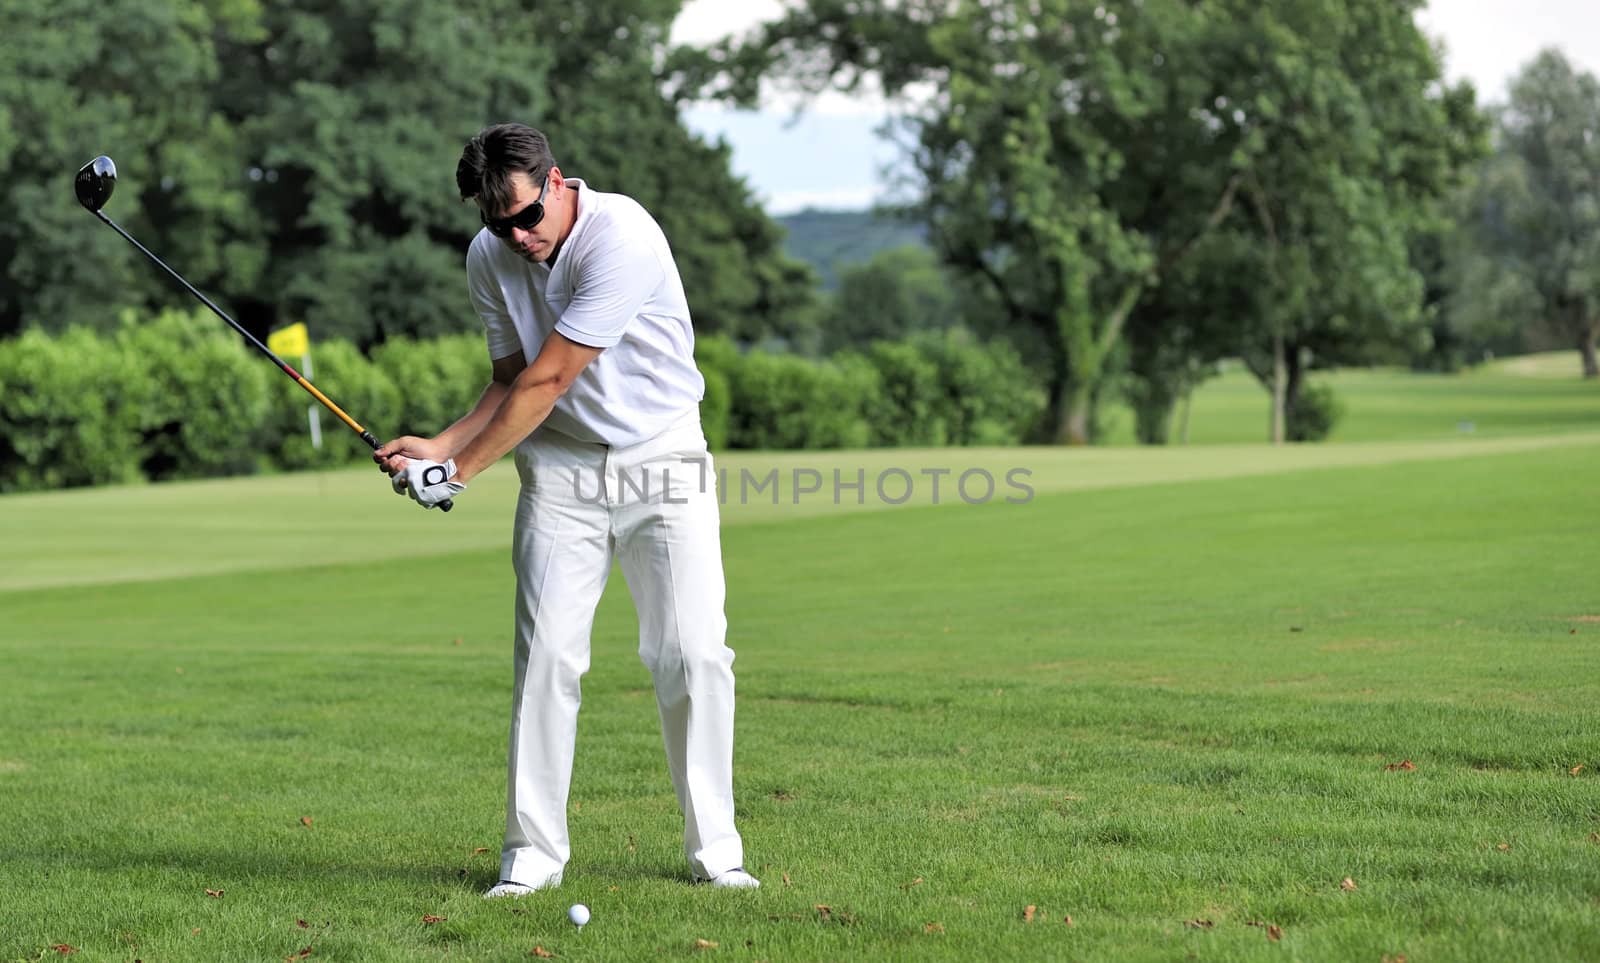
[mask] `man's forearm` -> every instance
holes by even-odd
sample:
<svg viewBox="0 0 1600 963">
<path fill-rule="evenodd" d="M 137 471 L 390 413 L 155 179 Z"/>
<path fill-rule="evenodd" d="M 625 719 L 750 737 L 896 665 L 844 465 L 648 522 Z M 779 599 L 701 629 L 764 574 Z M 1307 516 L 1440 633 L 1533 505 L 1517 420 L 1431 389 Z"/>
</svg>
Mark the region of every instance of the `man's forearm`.
<svg viewBox="0 0 1600 963">
<path fill-rule="evenodd" d="M 436 436 L 434 440 L 445 446 L 449 457 L 453 457 L 481 432 L 493 416 L 510 388 L 506 385 L 491 380 L 472 410 Z"/>
<path fill-rule="evenodd" d="M 548 417 L 566 387 L 555 380 L 526 377 L 526 372 L 508 389 L 503 389 L 503 396 L 485 425 L 453 456 L 457 470 L 455 480 L 465 483 L 511 450 Z"/>
</svg>

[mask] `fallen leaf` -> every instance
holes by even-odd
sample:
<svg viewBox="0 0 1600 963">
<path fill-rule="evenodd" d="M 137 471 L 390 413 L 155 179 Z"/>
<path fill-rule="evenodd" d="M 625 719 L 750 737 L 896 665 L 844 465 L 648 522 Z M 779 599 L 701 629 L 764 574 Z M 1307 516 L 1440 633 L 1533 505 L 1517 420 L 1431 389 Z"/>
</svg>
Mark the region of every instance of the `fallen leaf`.
<svg viewBox="0 0 1600 963">
<path fill-rule="evenodd" d="M 191 935 L 199 935 L 201 932 L 201 928 L 196 927 L 192 929 Z"/>
<path fill-rule="evenodd" d="M 1600 843 L 1600 832 L 1592 832 L 1588 837 L 1589 841 L 1597 843 Z"/>
<path fill-rule="evenodd" d="M 929 922 L 925 924 L 924 931 L 929 934 L 942 934 L 946 931 L 941 923 L 935 922 Z"/>
<path fill-rule="evenodd" d="M 555 954 L 552 952 L 547 950 L 540 945 L 536 945 L 531 955 L 541 958 L 553 958 Z"/>
<path fill-rule="evenodd" d="M 1354 891 L 1358 888 L 1357 885 L 1351 877 L 1345 877 L 1340 884 L 1341 889 L 1348 891 Z"/>
<path fill-rule="evenodd" d="M 900 888 L 907 890 L 924 882 L 924 878 L 919 876 L 907 883 L 902 884 Z"/>
<path fill-rule="evenodd" d="M 463 639 L 458 637 L 453 640 L 453 645 L 458 646 L 462 645 Z"/>
<path fill-rule="evenodd" d="M 296 923 L 299 928 L 305 929 L 309 928 L 309 924 L 306 920 L 302 919 L 297 919 Z"/>
<path fill-rule="evenodd" d="M 608 892 L 618 892 L 620 887 L 616 885 L 609 886 Z"/>
<path fill-rule="evenodd" d="M 62 955 L 68 955 L 77 952 L 76 948 L 68 944 L 62 943 L 51 945 L 50 949 Z"/>
<path fill-rule="evenodd" d="M 1267 938 L 1271 941 L 1280 941 L 1283 934 L 1281 928 L 1275 925 L 1271 925 L 1267 927 Z"/>
<path fill-rule="evenodd" d="M 429 925 L 444 921 L 448 918 L 430 914 L 425 914 L 422 918 L 422 922 L 427 925 Z"/>
<path fill-rule="evenodd" d="M 1184 925 L 1188 927 L 1200 929 L 1210 929 L 1214 927 L 1214 922 L 1209 919 L 1194 919 L 1184 921 Z"/>
<path fill-rule="evenodd" d="M 208 897 L 221 899 L 224 895 L 224 890 L 215 890 L 207 888 L 205 889 L 205 893 Z"/>
<path fill-rule="evenodd" d="M 704 949 L 717 948 L 719 944 L 717 942 L 704 939 L 697 939 L 694 945 L 694 949 Z"/>
<path fill-rule="evenodd" d="M 1502 852 L 1510 851 L 1511 847 L 1509 843 L 1504 842 L 1497 844 L 1496 849 Z"/>
<path fill-rule="evenodd" d="M 1385 766 L 1385 771 L 1414 771 L 1417 767 L 1411 760 L 1407 759 L 1397 763 L 1392 763 Z"/>
<path fill-rule="evenodd" d="M 301 949 L 298 953 L 292 954 L 285 958 L 286 963 L 294 963 L 299 960 L 303 960 L 309 957 L 313 954 L 313 948 L 309 946 Z"/>
<path fill-rule="evenodd" d="M 781 880 L 785 886 L 791 885 L 790 875 L 786 872 L 781 874 Z"/>
<path fill-rule="evenodd" d="M 1585 767 L 1582 763 L 1573 767 L 1569 771 L 1569 775 L 1578 776 Z"/>
<path fill-rule="evenodd" d="M 491 850 L 486 847 L 478 847 L 473 850 L 471 855 L 475 856 L 489 853 Z"/>
<path fill-rule="evenodd" d="M 300 819 L 300 823 L 304 826 L 310 827 L 313 823 L 313 818 L 308 816 L 302 816 Z"/>
<path fill-rule="evenodd" d="M 1070 915 L 1063 916 L 1063 923 L 1069 926 L 1075 926 L 1075 923 L 1073 919 Z"/>
<path fill-rule="evenodd" d="M 1035 918 L 1037 911 L 1037 907 L 1033 904 L 1029 904 L 1024 908 L 1023 915 L 1024 922 L 1031 923 Z"/>
<path fill-rule="evenodd" d="M 1403 954 L 1398 954 L 1392 958 L 1388 954 L 1384 954 L 1381 959 L 1381 963 L 1407 963 L 1407 957 Z"/>
<path fill-rule="evenodd" d="M 819 914 L 823 920 L 827 920 L 831 918 L 832 912 L 832 906 L 825 904 L 814 904 L 814 908 Z"/>
</svg>

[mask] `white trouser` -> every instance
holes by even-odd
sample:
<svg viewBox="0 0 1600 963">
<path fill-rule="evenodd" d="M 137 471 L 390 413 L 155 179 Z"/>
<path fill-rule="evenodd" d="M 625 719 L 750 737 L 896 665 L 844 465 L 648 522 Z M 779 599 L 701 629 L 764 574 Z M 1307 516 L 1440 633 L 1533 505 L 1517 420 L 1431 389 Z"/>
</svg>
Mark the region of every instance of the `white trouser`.
<svg viewBox="0 0 1600 963">
<path fill-rule="evenodd" d="M 522 482 L 515 521 L 513 562 L 516 575 L 515 686 L 510 744 L 507 824 L 500 878 L 535 886 L 558 879 L 571 854 L 566 815 L 580 701 L 580 678 L 589 668 L 592 620 L 614 559 L 619 557 L 640 621 L 640 656 L 653 677 L 669 772 L 685 819 L 685 850 L 693 873 L 706 879 L 743 865 L 742 843 L 733 823 L 732 758 L 734 711 L 733 651 L 725 645 L 724 585 L 715 474 L 696 413 L 651 440 L 623 449 L 587 444 L 543 428 L 518 447 L 515 460 Z"/>
</svg>

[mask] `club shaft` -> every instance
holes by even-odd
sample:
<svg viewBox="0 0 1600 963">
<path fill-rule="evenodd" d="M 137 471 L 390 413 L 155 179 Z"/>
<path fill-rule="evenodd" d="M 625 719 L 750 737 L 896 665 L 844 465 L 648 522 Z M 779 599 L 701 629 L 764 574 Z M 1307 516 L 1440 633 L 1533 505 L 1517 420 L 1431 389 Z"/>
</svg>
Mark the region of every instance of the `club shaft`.
<svg viewBox="0 0 1600 963">
<path fill-rule="evenodd" d="M 259 351 L 368 443 L 375 450 L 380 444 L 373 435 L 251 333 L 172 268 L 102 212 L 92 212 L 173 278 L 215 314 L 229 325 Z"/>
<path fill-rule="evenodd" d="M 281 370 L 358 435 L 375 451 L 381 444 L 371 432 L 355 420 L 262 342 L 178 273 L 100 210 L 93 210 L 94 214 L 173 278 L 202 303 L 243 337 L 251 345 L 268 358 Z M 453 507 L 451 499 L 439 504 L 447 512 Z"/>
</svg>

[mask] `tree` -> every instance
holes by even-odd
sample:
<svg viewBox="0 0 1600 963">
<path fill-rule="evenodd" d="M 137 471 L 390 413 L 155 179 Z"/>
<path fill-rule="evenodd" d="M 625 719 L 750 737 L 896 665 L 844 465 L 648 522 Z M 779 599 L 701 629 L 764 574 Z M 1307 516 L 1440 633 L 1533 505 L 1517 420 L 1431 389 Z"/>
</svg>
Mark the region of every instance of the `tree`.
<svg viewBox="0 0 1600 963">
<path fill-rule="evenodd" d="M 1509 102 L 1497 112 L 1494 155 L 1483 165 L 1465 197 L 1461 243 L 1454 253 L 1460 293 L 1452 302 L 1453 316 L 1464 331 L 1493 334 L 1511 330 L 1546 331 L 1579 350 L 1584 378 L 1600 377 L 1595 345 L 1600 335 L 1600 85 L 1591 74 L 1575 70 L 1562 54 L 1551 49 L 1535 57 L 1511 83 Z"/>
<path fill-rule="evenodd" d="M 705 144 L 682 127 L 676 105 L 658 90 L 654 59 L 683 0 L 616 0 L 585 5 L 583 17 L 529 16 L 518 0 L 479 0 L 466 6 L 431 0 L 345 0 L 335 16 L 274 8 L 267 42 L 250 48 L 269 98 L 256 139 L 265 149 L 263 203 L 279 212 L 279 284 L 298 312 L 368 344 L 396 334 L 427 335 L 474 325 L 461 296 L 460 261 L 478 222 L 475 206 L 457 204 L 452 174 L 462 142 L 486 123 L 520 119 L 547 132 L 563 169 L 603 190 L 629 192 L 651 210 L 671 239 L 699 327 L 752 338 L 782 330 L 804 314 L 814 286 L 809 271 L 781 254 L 781 233 L 730 170 L 728 149 Z"/>
<path fill-rule="evenodd" d="M 871 74 L 891 93 L 923 80 L 937 83 L 938 92 L 906 120 L 931 245 L 957 274 L 985 286 L 1002 331 L 1042 367 L 1052 403 L 1048 436 L 1059 442 L 1089 442 L 1094 400 L 1135 303 L 1230 207 L 1239 181 L 1228 167 L 1229 147 L 1189 115 L 1208 81 L 1187 65 L 1208 12 L 1182 2 L 1093 5 L 1073 0 L 906 0 L 812 0 L 743 48 L 714 51 L 686 73 L 726 71 L 730 96 L 751 96 L 750 74 L 779 69 L 814 88 L 832 81 L 849 89 Z M 1153 148 L 1151 163 L 1142 166 L 1131 157 L 1134 142 Z M 1162 171 L 1160 185 L 1141 175 L 1150 168 Z"/>
<path fill-rule="evenodd" d="M 1255 319 L 1242 356 L 1273 395 L 1271 439 L 1293 439 L 1292 426 L 1309 422 L 1297 416 L 1296 407 L 1308 368 L 1401 359 L 1412 353 L 1424 333 L 1424 279 L 1412 261 L 1414 240 L 1429 229 L 1440 204 L 1480 149 L 1483 125 L 1470 85 L 1442 86 L 1437 54 L 1414 23 L 1416 0 L 1300 0 L 1241 9 L 1240 27 L 1247 35 L 1235 49 L 1255 83 L 1245 117 L 1261 126 L 1261 141 L 1244 188 L 1256 249 L 1239 266 L 1262 280 L 1269 309 Z M 1274 37 L 1274 49 L 1257 53 L 1248 36 Z"/>
<path fill-rule="evenodd" d="M 114 156 L 122 177 L 111 215 L 259 334 L 288 320 L 307 320 L 316 336 L 347 336 L 366 348 L 397 335 L 429 335 L 477 328 L 464 294 L 461 261 L 479 222 L 475 206 L 458 202 L 452 177 L 462 142 L 487 123 L 518 119 L 548 128 L 564 166 L 603 189 L 633 194 L 650 207 L 673 240 L 698 323 L 751 338 L 803 328 L 814 319 L 813 276 L 782 254 L 781 233 L 728 168 L 728 150 L 690 135 L 658 81 L 667 30 L 683 0 L 603 0 L 574 16 L 521 0 L 337 0 L 311 5 L 195 0 L 66 0 L 9 10 L 0 56 L 0 193 L 9 210 L 30 212 L 0 223 L 0 336 L 28 325 L 49 328 L 113 318 L 121 306 L 150 307 L 183 295 L 71 202 L 71 172 L 98 152 Z"/>
<path fill-rule="evenodd" d="M 109 213 L 151 247 L 198 279 L 215 280 L 229 263 L 248 281 L 247 258 L 240 259 L 233 240 L 249 230 L 238 138 L 211 98 L 222 75 L 217 46 L 254 36 L 258 29 L 251 6 L 160 0 L 67 0 L 51 4 L 8 4 L 0 50 L 0 203 L 13 214 L 0 220 L 0 337 L 31 323 L 52 329 L 73 323 L 112 331 L 120 308 L 171 297 L 171 282 L 153 272 L 134 249 L 87 215 L 74 203 L 70 181 L 77 168 L 99 153 L 110 153 L 119 164 L 122 183 Z"/>
<path fill-rule="evenodd" d="M 1212 20 L 1203 61 L 1221 92 L 1200 110 L 1218 130 L 1234 130 L 1240 200 L 1168 282 L 1142 299 L 1130 324 L 1131 393 L 1145 441 L 1162 437 L 1172 406 L 1224 357 L 1240 356 L 1271 394 L 1269 437 L 1274 441 L 1316 439 L 1331 423 L 1332 397 L 1305 395 L 1306 373 L 1313 368 L 1397 360 L 1413 354 L 1443 293 L 1427 287 L 1429 242 L 1446 232 L 1445 201 L 1481 148 L 1484 123 L 1469 85 L 1442 86 L 1436 54 L 1412 21 L 1415 4 L 1360 0 L 1288 0 L 1270 5 L 1215 3 L 1210 8 L 1234 12 Z"/>
<path fill-rule="evenodd" d="M 551 60 L 549 43 L 510 0 L 480 0 L 448 7 L 433 0 L 337 0 L 313 10 L 295 5 L 263 5 L 259 33 L 223 49 L 230 69 L 216 91 L 216 103 L 241 136 L 247 154 L 234 177 L 245 185 L 262 233 L 260 278 L 245 291 L 229 284 L 246 323 L 263 329 L 290 319 L 305 320 L 316 334 L 347 337 L 366 347 L 395 335 L 436 335 L 474 324 L 462 293 L 461 264 L 466 244 L 478 227 L 476 211 L 457 203 L 452 175 L 461 144 L 494 112 L 545 108 L 544 76 Z"/>
<path fill-rule="evenodd" d="M 1092 433 L 1093 401 L 1122 356 L 1131 318 L 1141 310 L 1142 379 L 1194 378 L 1221 352 L 1265 358 L 1267 383 L 1277 386 L 1278 437 L 1301 387 L 1300 371 L 1316 359 L 1356 359 L 1381 344 L 1402 343 L 1415 317 L 1420 285 L 1407 262 L 1408 232 L 1420 205 L 1441 191 L 1458 131 L 1451 126 L 1460 92 L 1439 87 L 1437 61 L 1412 22 L 1413 0 L 1290 0 L 1265 6 L 1243 0 L 809 0 L 751 42 L 679 60 L 682 73 L 732 98 L 753 97 L 756 77 L 777 72 L 815 90 L 828 83 L 850 89 L 871 75 L 892 93 L 924 81 L 934 89 L 905 119 L 932 244 L 952 270 L 986 285 L 1004 333 L 1042 366 L 1051 392 L 1053 440 L 1083 443 Z M 1260 285 L 1263 293 L 1218 290 L 1213 295 L 1250 313 L 1206 312 L 1200 327 L 1163 300 L 1162 288 L 1194 279 L 1185 264 L 1202 253 L 1239 286 Z M 1183 392 L 1165 384 L 1147 392 L 1148 403 L 1168 405 Z"/>
<path fill-rule="evenodd" d="M 958 294 L 932 252 L 922 245 L 907 245 L 878 252 L 867 263 L 841 269 L 839 288 L 834 294 L 823 325 L 823 349 L 828 352 L 849 348 L 861 348 L 874 340 L 898 340 L 914 332 L 945 329 L 959 325 L 962 315 Z"/>
</svg>

